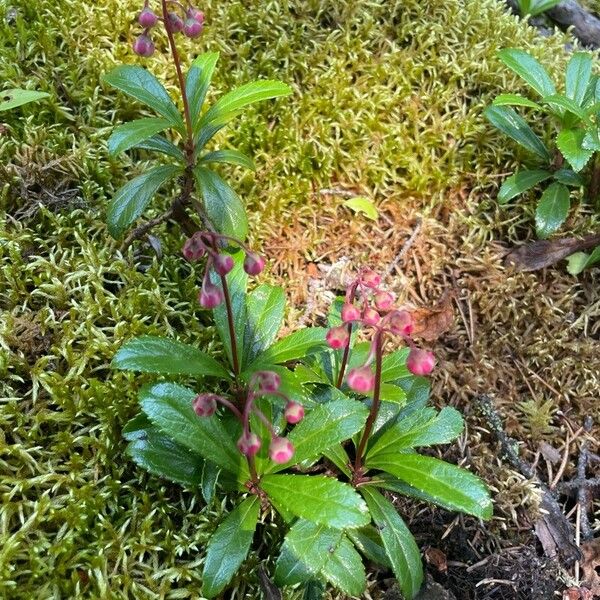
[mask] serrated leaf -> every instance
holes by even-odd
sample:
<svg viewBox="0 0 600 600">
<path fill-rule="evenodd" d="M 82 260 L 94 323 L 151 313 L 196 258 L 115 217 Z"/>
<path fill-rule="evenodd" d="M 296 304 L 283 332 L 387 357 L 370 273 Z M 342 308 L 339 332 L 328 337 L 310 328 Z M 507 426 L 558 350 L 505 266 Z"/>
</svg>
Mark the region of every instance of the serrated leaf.
<svg viewBox="0 0 600 600">
<path fill-rule="evenodd" d="M 256 167 L 252 159 L 243 153 L 236 150 L 217 150 L 205 154 L 200 158 L 199 163 L 220 163 L 231 164 L 241 166 L 249 169 L 255 171 Z"/>
<path fill-rule="evenodd" d="M 209 504 L 213 501 L 215 495 L 216 487 L 219 478 L 220 470 L 215 464 L 207 460 L 204 463 L 202 471 L 200 485 L 203 497 L 206 503 Z"/>
<path fill-rule="evenodd" d="M 555 86 L 544 67 L 531 55 L 519 49 L 511 48 L 506 48 L 497 53 L 503 63 L 520 77 L 534 90 L 541 96 L 548 96 L 556 93 Z"/>
<path fill-rule="evenodd" d="M 198 189 L 203 201 L 203 206 L 207 216 L 218 232 L 243 241 L 247 234 L 248 227 L 246 211 L 238 195 L 217 173 L 202 166 L 197 166 L 194 171 Z"/>
<path fill-rule="evenodd" d="M 231 377 L 225 368 L 213 358 L 193 346 L 178 341 L 156 336 L 141 336 L 125 343 L 117 352 L 112 362 L 113 368 L 143 372 L 176 375 L 188 375 L 198 377 L 210 376 L 227 378 Z"/>
<path fill-rule="evenodd" d="M 356 213 L 362 213 L 368 218 L 375 221 L 378 219 L 379 213 L 376 207 L 373 202 L 369 199 L 364 197 L 355 197 L 348 200 L 344 201 L 344 205 L 352 210 Z"/>
<path fill-rule="evenodd" d="M 538 109 L 542 109 L 541 105 L 523 96 L 516 94 L 500 94 L 493 100 L 492 104 L 495 106 L 521 106 L 533 108 Z"/>
<path fill-rule="evenodd" d="M 154 75 L 142 67 L 130 65 L 121 65 L 116 67 L 111 71 L 103 76 L 103 80 L 110 85 L 145 104 L 153 109 L 168 120 L 170 124 L 182 132 L 186 130 L 180 113 L 166 90 Z"/>
<path fill-rule="evenodd" d="M 563 129 L 558 134 L 556 140 L 557 145 L 561 153 L 575 172 L 581 171 L 585 166 L 593 154 L 593 150 L 590 150 L 583 147 L 583 141 L 585 137 L 585 131 L 582 129 Z"/>
<path fill-rule="evenodd" d="M 197 133 L 201 112 L 216 66 L 219 56 L 218 52 L 203 53 L 193 61 L 186 79 L 186 93 L 190 109 L 190 115 L 192 120 L 193 132 Z"/>
<path fill-rule="evenodd" d="M 303 600 L 323 600 L 325 592 L 325 587 L 323 583 L 317 580 L 312 580 L 307 582 L 304 589 Z"/>
<path fill-rule="evenodd" d="M 269 497 L 272 497 L 277 504 L 285 506 L 290 512 L 298 517 L 320 524 L 339 529 L 360 527 L 368 524 L 369 518 L 366 506 L 361 498 L 349 485 L 325 476 L 292 475 L 284 474 L 268 474 L 261 479 L 261 487 Z"/>
<path fill-rule="evenodd" d="M 159 188 L 175 177 L 181 168 L 171 165 L 162 165 L 153 168 L 130 181 L 118 190 L 107 209 L 107 224 L 110 234 L 115 238 L 119 238 L 128 227 L 141 215 L 152 199 Z"/>
<path fill-rule="evenodd" d="M 248 477 L 248 468 L 245 460 L 234 444 L 232 438 L 216 415 L 212 417 L 198 417 L 191 406 L 196 393 L 188 388 L 172 383 L 158 383 L 143 388 L 140 392 L 140 402 L 142 409 L 152 422 L 156 426 L 176 442 L 197 453 L 224 469 L 238 476 L 240 481 L 245 481 Z"/>
<path fill-rule="evenodd" d="M 326 450 L 323 455 L 330 461 L 345 475 L 350 478 L 352 474 L 349 466 L 350 462 L 350 459 L 346 451 L 340 443 Z"/>
<path fill-rule="evenodd" d="M 499 204 L 503 205 L 515 197 L 529 190 L 541 182 L 546 180 L 552 177 L 552 173 L 544 170 L 523 170 L 515 173 L 504 181 L 500 189 L 497 197 Z"/>
<path fill-rule="evenodd" d="M 281 551 L 276 563 L 274 578 L 275 584 L 281 587 L 285 586 L 289 586 L 311 581 L 315 575 L 316 571 L 301 560 L 293 553 L 286 542 L 284 541 Z M 303 523 L 310 523 L 306 521 L 297 520 L 293 527 Z M 325 525 L 315 526 L 326 529 Z M 341 537 L 339 530 L 333 530 L 338 532 Z"/>
<path fill-rule="evenodd" d="M 486 520 L 492 516 L 492 505 L 488 489 L 481 480 L 470 472 L 453 465 L 432 457 L 406 453 L 381 454 L 371 460 L 371 467 L 391 474 L 415 488 L 423 491 L 430 496 L 437 499 L 445 505 L 454 509 Z"/>
<path fill-rule="evenodd" d="M 232 511 L 219 526 L 208 544 L 202 579 L 202 592 L 205 597 L 212 598 L 218 595 L 231 580 L 245 559 L 250 548 L 258 520 L 260 504 L 258 496 L 253 496 L 246 499 Z"/>
<path fill-rule="evenodd" d="M 160 135 L 155 135 L 136 144 L 133 148 L 159 152 L 174 158 L 181 162 L 185 160 L 185 157 L 183 153 L 177 146 Z"/>
<path fill-rule="evenodd" d="M 328 582 L 348 596 L 353 597 L 360 597 L 366 589 L 366 576 L 364 566 L 360 556 L 346 536 L 343 536 L 338 545 L 321 570 L 321 574 Z"/>
<path fill-rule="evenodd" d="M 129 122 L 121 125 L 115 128 L 108 141 L 108 149 L 110 154 L 114 156 L 119 153 L 134 147 L 170 126 L 169 120 L 162 118 L 145 118 Z"/>
<path fill-rule="evenodd" d="M 555 182 L 546 189 L 539 200 L 536 210 L 536 230 L 538 237 L 545 238 L 557 230 L 565 220 L 568 214 L 570 207 L 570 194 L 568 189 L 561 183 Z"/>
<path fill-rule="evenodd" d="M 554 179 L 560 183 L 564 184 L 569 186 L 580 187 L 584 185 L 584 181 L 582 177 L 578 175 L 569 169 L 561 169 L 553 173 Z"/>
<path fill-rule="evenodd" d="M 589 254 L 582 252 L 578 252 L 568 257 L 568 263 L 567 270 L 572 275 L 578 275 L 584 270 L 597 264 L 600 263 L 600 246 L 598 246 Z"/>
<path fill-rule="evenodd" d="M 575 52 L 571 57 L 567 66 L 565 81 L 566 96 L 574 101 L 577 105 L 582 106 L 592 74 L 592 59 L 591 55 L 585 52 Z"/>
<path fill-rule="evenodd" d="M 49 93 L 31 90 L 17 89 L 16 88 L 0 91 L 0 112 L 16 108 L 17 107 L 49 97 Z"/>
<path fill-rule="evenodd" d="M 570 112 L 581 120 L 587 120 L 587 114 L 575 101 L 560 94 L 555 94 L 543 97 L 543 102 L 549 105 L 557 115 L 562 116 L 565 111 Z"/>
<path fill-rule="evenodd" d="M 402 348 L 384 356 L 382 363 L 382 372 L 381 377 L 383 382 L 390 382 L 412 376 L 406 365 L 406 361 L 409 353 L 409 348 Z"/>
<path fill-rule="evenodd" d="M 379 533 L 388 558 L 403 594 L 407 600 L 411 600 L 418 593 L 423 581 L 423 571 L 420 553 L 413 536 L 393 505 L 377 491 L 370 486 L 366 486 L 360 490 L 366 501 Z"/>
<path fill-rule="evenodd" d="M 492 125 L 510 137 L 519 144 L 529 151 L 535 154 L 546 161 L 550 161 L 550 154 L 541 140 L 532 130 L 522 117 L 521 117 L 511 108 L 504 106 L 491 106 L 485 109 L 484 114 Z"/>
<path fill-rule="evenodd" d="M 371 524 L 360 529 L 348 530 L 347 534 L 359 551 L 369 560 L 379 565 L 386 567 L 391 568 L 391 563 L 383 546 L 380 534 Z"/>
</svg>

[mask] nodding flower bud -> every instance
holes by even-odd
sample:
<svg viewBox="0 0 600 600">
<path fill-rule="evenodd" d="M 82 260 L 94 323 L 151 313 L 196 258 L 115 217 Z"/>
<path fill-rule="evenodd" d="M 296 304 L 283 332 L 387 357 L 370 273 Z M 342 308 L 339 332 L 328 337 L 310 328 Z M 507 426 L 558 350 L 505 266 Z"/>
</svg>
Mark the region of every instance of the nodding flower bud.
<svg viewBox="0 0 600 600">
<path fill-rule="evenodd" d="M 147 57 L 151 56 L 154 52 L 155 48 L 154 44 L 148 35 L 142 34 L 136 38 L 133 44 L 133 51 L 138 55 L 143 57 Z"/>
<path fill-rule="evenodd" d="M 140 13 L 138 17 L 138 21 L 141 26 L 145 28 L 151 28 L 155 26 L 158 21 L 158 17 L 147 5 Z"/>
<path fill-rule="evenodd" d="M 375 377 L 370 367 L 368 366 L 363 366 L 361 367 L 350 370 L 347 377 L 347 381 L 350 388 L 355 391 L 361 393 L 367 393 L 373 389 L 375 381 Z"/>
<path fill-rule="evenodd" d="M 406 364 L 409 371 L 415 375 L 425 376 L 431 373 L 435 365 L 435 358 L 433 353 L 422 349 L 412 348 L 409 353 Z"/>
<path fill-rule="evenodd" d="M 279 375 L 275 372 L 271 371 L 260 371 L 255 374 L 256 380 L 259 386 L 259 391 L 266 392 L 276 392 L 279 388 L 281 384 L 281 379 Z"/>
<path fill-rule="evenodd" d="M 341 312 L 341 317 L 343 322 L 346 323 L 360 320 L 361 317 L 359 309 L 352 304 L 346 301 L 343 306 Z"/>
<path fill-rule="evenodd" d="M 226 254 L 217 254 L 214 260 L 214 268 L 217 273 L 221 276 L 225 276 L 233 269 L 234 265 L 234 260 L 230 255 Z"/>
<path fill-rule="evenodd" d="M 381 281 L 381 276 L 375 272 L 369 269 L 363 272 L 361 278 L 362 283 L 366 286 L 372 288 L 376 288 L 380 285 Z"/>
<path fill-rule="evenodd" d="M 184 27 L 184 22 L 178 14 L 174 12 L 169 12 L 167 15 L 166 26 L 168 30 L 172 33 L 176 33 L 182 31 Z"/>
<path fill-rule="evenodd" d="M 405 336 L 410 336 L 414 329 L 414 321 L 411 314 L 405 310 L 399 310 L 390 314 L 389 319 L 389 329 L 395 334 Z"/>
<path fill-rule="evenodd" d="M 304 407 L 300 403 L 293 401 L 289 401 L 285 408 L 284 414 L 286 419 L 289 424 L 295 424 L 299 422 L 303 419 L 304 415 Z"/>
<path fill-rule="evenodd" d="M 193 19 L 197 21 L 201 24 L 205 23 L 204 22 L 205 17 L 204 13 L 200 10 L 199 10 L 194 7 L 190 7 L 187 11 L 187 16 L 189 19 Z"/>
<path fill-rule="evenodd" d="M 384 291 L 379 291 L 374 295 L 375 303 L 377 309 L 382 310 L 388 310 L 392 308 L 394 301 L 394 296 L 390 292 Z"/>
<path fill-rule="evenodd" d="M 196 261 L 200 259 L 205 254 L 205 249 L 203 245 L 197 236 L 192 236 L 191 238 L 187 239 L 182 248 L 182 253 L 185 258 L 189 261 Z"/>
<path fill-rule="evenodd" d="M 224 299 L 222 290 L 213 284 L 206 282 L 203 285 L 199 294 L 199 302 L 202 307 L 208 309 L 212 309 L 220 305 Z"/>
<path fill-rule="evenodd" d="M 261 273 L 264 268 L 265 262 L 263 258 L 257 254 L 249 251 L 246 255 L 243 265 L 244 270 L 247 274 L 252 275 L 257 275 Z"/>
<path fill-rule="evenodd" d="M 202 32 L 203 28 L 203 24 L 195 19 L 189 18 L 185 20 L 183 31 L 185 36 L 189 38 L 195 38 L 199 37 Z"/>
<path fill-rule="evenodd" d="M 348 345 L 349 339 L 349 335 L 346 326 L 340 326 L 329 329 L 326 335 L 326 340 L 329 346 L 333 349 L 337 349 L 344 348 Z"/>
<path fill-rule="evenodd" d="M 368 306 L 363 312 L 362 319 L 364 324 L 371 326 L 376 326 L 380 322 L 381 318 L 378 312 L 374 309 Z"/>
<path fill-rule="evenodd" d="M 248 432 L 250 433 L 245 433 L 238 439 L 237 443 L 237 447 L 241 453 L 247 456 L 253 456 L 257 454 L 260 449 L 261 445 L 261 441 L 259 437 L 253 432 Z"/>
<path fill-rule="evenodd" d="M 269 449 L 269 457 L 275 462 L 279 464 L 283 464 L 289 461 L 292 457 L 294 453 L 294 447 L 290 441 L 286 438 L 280 437 L 274 437 L 271 442 Z"/>
<path fill-rule="evenodd" d="M 216 412 L 217 406 L 217 395 L 210 393 L 204 393 L 196 396 L 193 401 L 193 409 L 196 414 L 201 417 L 210 417 Z"/>
</svg>

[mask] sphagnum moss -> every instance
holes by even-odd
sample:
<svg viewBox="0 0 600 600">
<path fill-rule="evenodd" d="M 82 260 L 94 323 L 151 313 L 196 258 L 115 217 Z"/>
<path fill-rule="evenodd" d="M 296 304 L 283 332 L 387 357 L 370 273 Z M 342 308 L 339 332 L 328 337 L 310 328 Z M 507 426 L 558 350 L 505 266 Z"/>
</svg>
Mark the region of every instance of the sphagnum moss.
<svg viewBox="0 0 600 600">
<path fill-rule="evenodd" d="M 5 218 L 0 239 L 0 596 L 4 598 L 199 598 L 205 542 L 227 505 L 205 507 L 199 496 L 140 472 L 124 455 L 120 428 L 136 410 L 135 391 L 144 380 L 111 371 L 108 363 L 122 340 L 143 333 L 165 333 L 193 343 L 214 343 L 194 305 L 194 284 L 187 268 L 176 257 L 154 262 L 144 274 L 117 253 L 101 221 L 107 198 L 125 180 L 127 161 L 108 158 L 104 142 L 113 124 L 140 113 L 141 108 L 101 85 L 99 76 L 117 62 L 137 62 L 130 50 L 130 27 L 140 3 L 135 1 L 15 0 L 0 7 L 0 79 L 6 87 L 27 86 L 52 93 L 50 100 L 2 116 L 8 130 L 0 138 L 0 176 L 2 207 L 12 214 L 58 190 L 77 189 L 82 210 L 54 215 L 43 210 L 28 227 Z M 281 79 L 294 85 L 295 94 L 274 113 L 269 106 L 255 108 L 227 135 L 233 146 L 254 156 L 259 169 L 255 176 L 239 174 L 235 185 L 259 218 L 259 209 L 272 217 L 297 211 L 319 213 L 319 188 L 339 185 L 394 202 L 421 196 L 424 206 L 442 203 L 446 195 L 463 186 L 490 191 L 496 187 L 495 170 L 512 159 L 514 150 L 484 124 L 480 111 L 511 79 L 495 58 L 496 49 L 512 44 L 532 50 L 538 57 L 550 56 L 557 72 L 565 65 L 563 34 L 541 42 L 534 30 L 504 12 L 498 0 L 377 0 L 327 0 L 226 3 L 211 0 L 203 5 L 209 24 L 200 44 L 187 41 L 190 61 L 195 51 L 220 50 L 222 63 L 213 90 L 221 91 L 256 77 Z M 235 597 L 259 598 L 256 574 L 248 572 Z M 176 250 L 182 242 L 176 230 L 160 232 L 167 249 Z M 152 62 L 172 89 L 171 71 L 159 55 Z"/>
</svg>

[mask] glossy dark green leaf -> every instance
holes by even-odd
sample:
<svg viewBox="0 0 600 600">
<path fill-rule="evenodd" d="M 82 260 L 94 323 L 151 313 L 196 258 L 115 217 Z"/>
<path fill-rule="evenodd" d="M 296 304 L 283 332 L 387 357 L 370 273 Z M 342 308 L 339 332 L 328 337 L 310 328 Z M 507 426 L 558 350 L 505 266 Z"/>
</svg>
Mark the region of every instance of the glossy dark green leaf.
<svg viewBox="0 0 600 600">
<path fill-rule="evenodd" d="M 162 118 L 143 118 L 120 125 L 115 128 L 108 140 L 108 149 L 110 154 L 116 155 L 133 147 L 157 134 L 170 126 L 169 120 Z"/>
<path fill-rule="evenodd" d="M 536 231 L 539 238 L 546 238 L 558 229 L 567 218 L 570 207 L 570 192 L 563 184 L 556 182 L 550 185 L 543 193 L 538 203 L 536 210 Z"/>
<path fill-rule="evenodd" d="M 382 363 L 382 382 L 390 382 L 412 376 L 406 365 L 406 361 L 409 353 L 409 348 L 402 348 L 384 356 Z"/>
<path fill-rule="evenodd" d="M 361 597 L 366 588 L 366 576 L 364 566 L 361 557 L 355 549 L 353 545 L 347 537 L 343 536 L 334 552 L 330 554 L 329 559 L 325 564 L 321 570 L 321 574 L 328 582 L 341 591 L 347 596 L 352 597 Z"/>
<path fill-rule="evenodd" d="M 557 171 L 553 174 L 554 179 L 560 183 L 570 186 L 579 187 L 583 186 L 585 182 L 581 176 L 575 173 L 569 169 L 564 168 Z"/>
<path fill-rule="evenodd" d="M 202 579 L 202 591 L 204 596 L 211 598 L 215 597 L 224 589 L 234 576 L 245 559 L 250 548 L 259 516 L 260 502 L 257 496 L 252 496 L 247 498 L 231 512 L 219 526 L 208 544 Z"/>
<path fill-rule="evenodd" d="M 585 131 L 582 129 L 563 129 L 558 134 L 556 140 L 557 145 L 561 153 L 575 172 L 581 171 L 585 166 L 593 154 L 593 150 L 584 148 L 583 143 L 585 136 Z"/>
<path fill-rule="evenodd" d="M 584 120 L 587 118 L 586 112 L 575 101 L 560 94 L 555 94 L 553 95 L 544 97 L 543 102 L 549 106 L 556 115 L 561 116 L 566 112 L 568 112 L 578 118 L 571 121 L 576 123 L 577 119 Z"/>
<path fill-rule="evenodd" d="M 8 110 L 49 97 L 49 93 L 31 90 L 17 89 L 13 89 L 0 90 L 0 112 Z"/>
<path fill-rule="evenodd" d="M 371 460 L 371 467 L 391 474 L 417 489 L 422 491 L 459 511 L 484 519 L 492 517 L 492 505 L 489 492 L 482 480 L 466 470 L 432 457 L 415 454 L 399 454 L 383 454 Z"/>
<path fill-rule="evenodd" d="M 198 417 L 193 410 L 192 403 L 196 393 L 188 388 L 172 383 L 158 383 L 143 388 L 140 392 L 140 402 L 142 409 L 152 422 L 156 426 L 176 442 L 197 453 L 224 469 L 238 476 L 240 481 L 245 481 L 248 477 L 247 463 L 237 448 L 217 415 L 210 417 Z"/>
<path fill-rule="evenodd" d="M 340 443 L 326 450 L 323 455 L 339 469 L 345 475 L 350 478 L 352 474 L 349 465 L 351 461 L 346 451 Z"/>
<path fill-rule="evenodd" d="M 253 171 L 255 171 L 256 167 L 252 159 L 243 153 L 236 150 L 217 150 L 204 154 L 200 159 L 199 163 L 222 163 L 236 165 L 244 167 Z"/>
<path fill-rule="evenodd" d="M 518 115 L 513 109 L 505 106 L 491 106 L 485 109 L 484 114 L 492 125 L 510 137 L 519 144 L 529 151 L 535 154 L 546 161 L 550 161 L 550 154 L 541 139 L 536 135 L 523 118 Z"/>
<path fill-rule="evenodd" d="M 574 52 L 570 59 L 566 69 L 565 87 L 567 97 L 573 100 L 577 105 L 581 106 L 583 102 L 592 74 L 592 58 L 590 54 L 585 52 Z"/>
<path fill-rule="evenodd" d="M 211 82 L 219 56 L 218 52 L 203 53 L 193 61 L 189 72 L 186 79 L 186 93 L 188 100 L 194 133 L 197 133 L 202 107 L 205 101 Z"/>
<path fill-rule="evenodd" d="M 379 565 L 391 568 L 391 564 L 384 547 L 379 532 L 371 525 L 359 529 L 349 530 L 347 532 L 348 537 L 352 540 L 357 549 L 369 560 Z"/>
<path fill-rule="evenodd" d="M 498 202 L 502 205 L 507 203 L 508 201 L 529 190 L 541 182 L 546 180 L 552 177 L 552 173 L 544 170 L 521 170 L 511 176 L 504 181 L 499 191 L 497 198 Z"/>
<path fill-rule="evenodd" d="M 285 540 L 276 563 L 274 577 L 274 581 L 276 585 L 281 587 L 294 585 L 301 583 L 310 582 L 315 577 L 316 571 L 301 560 L 291 550 Z M 293 527 L 301 523 L 308 523 L 307 521 L 297 520 Z M 316 526 L 326 530 L 325 526 Z M 341 533 L 337 530 L 339 534 L 341 537 Z"/>
<path fill-rule="evenodd" d="M 307 582 L 304 588 L 303 600 L 323 600 L 325 592 L 325 588 L 324 584 L 320 581 L 316 580 L 312 580 Z"/>
<path fill-rule="evenodd" d="M 334 528 L 356 528 L 368 524 L 369 518 L 366 506 L 362 499 L 349 485 L 325 476 L 319 476 L 276 474 L 270 474 L 263 477 L 261 481 L 261 487 L 269 497 L 273 498 L 278 504 L 286 506 L 289 511 L 301 518 Z"/>
<path fill-rule="evenodd" d="M 154 135 L 154 136 L 136 144 L 133 148 L 158 152 L 172 157 L 182 162 L 186 159 L 182 151 L 174 144 L 161 135 Z"/>
<path fill-rule="evenodd" d="M 496 97 L 493 101 L 493 105 L 498 106 L 521 106 L 539 109 L 543 108 L 539 104 L 523 96 L 516 94 L 512 94 L 502 94 Z"/>
<path fill-rule="evenodd" d="M 181 168 L 171 165 L 161 165 L 151 169 L 127 183 L 117 191 L 110 204 L 107 211 L 107 224 L 110 234 L 116 238 L 120 237 L 127 228 L 141 215 L 152 199 L 159 188 L 175 177 Z"/>
<path fill-rule="evenodd" d="M 107 83 L 150 107 L 167 119 L 175 127 L 183 132 L 185 128 L 181 114 L 165 89 L 155 76 L 142 67 L 130 65 L 122 65 L 115 68 L 103 77 Z"/>
<path fill-rule="evenodd" d="M 204 462 L 200 484 L 203 497 L 206 503 L 209 504 L 213 501 L 220 472 L 220 468 L 208 460 Z"/>
<path fill-rule="evenodd" d="M 420 553 L 413 536 L 393 505 L 375 489 L 366 485 L 361 492 L 366 501 L 373 519 L 381 537 L 382 542 L 403 595 L 407 600 L 411 600 L 418 593 L 423 581 L 423 571 Z"/>
<path fill-rule="evenodd" d="M 586 269 L 600 263 L 600 246 L 598 246 L 590 253 L 578 252 L 568 257 L 568 263 L 567 270 L 572 275 L 577 275 Z"/>
<path fill-rule="evenodd" d="M 542 96 L 548 96 L 556 93 L 556 89 L 552 81 L 544 67 L 531 55 L 519 49 L 513 48 L 506 48 L 497 53 L 502 62 L 520 77 L 535 91 Z"/>
<path fill-rule="evenodd" d="M 199 166 L 194 169 L 196 181 L 206 215 L 218 232 L 243 241 L 246 237 L 248 228 L 246 211 L 238 195 L 219 175 L 205 167 Z"/>
</svg>

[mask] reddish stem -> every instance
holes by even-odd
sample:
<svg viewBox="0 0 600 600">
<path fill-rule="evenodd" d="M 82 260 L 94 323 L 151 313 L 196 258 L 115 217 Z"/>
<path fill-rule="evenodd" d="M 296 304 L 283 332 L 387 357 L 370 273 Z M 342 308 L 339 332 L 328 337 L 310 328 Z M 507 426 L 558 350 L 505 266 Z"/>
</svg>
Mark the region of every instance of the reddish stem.
<svg viewBox="0 0 600 600">
<path fill-rule="evenodd" d="M 228 324 L 233 367 L 236 383 L 238 383 L 240 372 L 237 344 L 235 333 L 234 318 L 230 295 L 227 282 L 226 276 L 220 276 L 222 286 L 226 309 Z"/>
<path fill-rule="evenodd" d="M 347 326 L 348 336 L 348 341 L 345 347 L 336 385 L 337 389 L 341 389 L 345 372 L 347 366 L 350 350 L 350 342 L 352 334 L 353 325 L 350 321 Z"/>
</svg>

